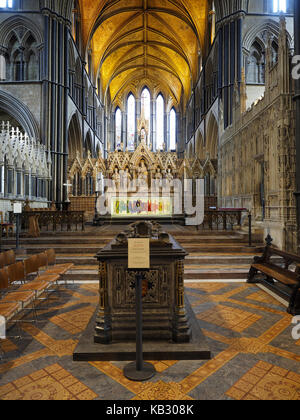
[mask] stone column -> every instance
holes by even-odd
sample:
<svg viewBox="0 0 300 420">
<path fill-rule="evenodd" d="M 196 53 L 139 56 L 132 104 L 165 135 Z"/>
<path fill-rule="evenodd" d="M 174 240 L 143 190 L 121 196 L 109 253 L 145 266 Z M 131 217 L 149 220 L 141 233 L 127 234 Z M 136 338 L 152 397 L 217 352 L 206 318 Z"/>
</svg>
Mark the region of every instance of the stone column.
<svg viewBox="0 0 300 420">
<path fill-rule="evenodd" d="M 224 25 L 219 29 L 219 77 L 218 82 L 219 96 L 223 99 L 224 119 L 224 127 L 225 129 L 232 123 L 233 115 L 233 98 L 235 81 L 238 81 L 239 86 L 241 82 L 242 66 L 242 24 L 243 14 L 240 13 L 233 16 L 231 18 L 224 21 Z"/>
<path fill-rule="evenodd" d="M 124 152 L 127 146 L 127 116 L 126 112 L 122 111 L 122 140 L 124 147 Z"/>
<path fill-rule="evenodd" d="M 170 113 L 169 111 L 165 113 L 165 135 L 166 151 L 169 151 L 170 149 Z"/>
<path fill-rule="evenodd" d="M 135 129 L 135 144 L 138 144 L 139 138 L 139 133 L 137 131 L 137 124 L 138 120 L 141 116 L 141 98 L 137 98 L 136 101 L 136 112 Z"/>
<path fill-rule="evenodd" d="M 152 144 L 152 151 L 155 151 L 156 149 L 156 100 L 152 98 L 150 103 L 151 105 L 151 126 L 150 141 Z"/>
</svg>

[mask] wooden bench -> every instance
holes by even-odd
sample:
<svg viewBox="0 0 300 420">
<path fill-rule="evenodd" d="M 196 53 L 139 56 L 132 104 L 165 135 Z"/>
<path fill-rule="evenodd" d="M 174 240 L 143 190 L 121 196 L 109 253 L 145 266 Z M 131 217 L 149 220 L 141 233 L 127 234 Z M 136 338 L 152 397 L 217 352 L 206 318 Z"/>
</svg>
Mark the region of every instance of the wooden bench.
<svg viewBox="0 0 300 420">
<path fill-rule="evenodd" d="M 264 250 L 262 257 L 255 257 L 250 269 L 248 276 L 248 283 L 261 283 L 266 285 L 270 289 L 289 299 L 288 313 L 295 315 L 300 315 L 300 256 L 285 252 L 272 247 L 272 239 L 269 234 L 266 240 L 267 245 Z M 284 289 L 278 285 L 278 282 L 286 286 Z M 266 277 L 258 278 L 259 273 L 261 273 Z M 277 257 L 275 261 L 272 257 Z"/>
</svg>

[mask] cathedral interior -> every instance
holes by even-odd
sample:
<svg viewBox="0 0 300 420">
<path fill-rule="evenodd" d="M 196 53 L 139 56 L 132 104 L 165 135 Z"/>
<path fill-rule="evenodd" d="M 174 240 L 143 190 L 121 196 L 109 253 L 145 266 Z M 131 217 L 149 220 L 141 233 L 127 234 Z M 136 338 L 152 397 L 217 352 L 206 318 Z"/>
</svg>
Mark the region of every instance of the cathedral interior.
<svg viewBox="0 0 300 420">
<path fill-rule="evenodd" d="M 291 0 L 0 0 L 0 400 L 216 400 L 300 400 L 300 393 L 300 170 L 300 3 Z M 76 349 L 97 314 L 97 329 L 114 329 L 115 316 L 113 310 L 124 305 L 134 310 L 132 290 L 138 286 L 122 272 L 115 249 L 127 243 L 134 232 L 145 238 L 147 229 L 151 245 L 156 240 L 163 247 L 179 244 L 187 256 L 167 269 L 168 251 L 160 266 L 152 266 L 144 293 L 146 324 L 150 313 L 156 323 L 159 302 L 164 302 L 178 318 L 160 320 L 162 329 L 180 328 L 186 301 L 211 353 L 210 360 L 152 359 L 157 375 L 147 382 L 133 382 L 124 377 L 125 360 L 75 360 Z M 100 250 L 107 250 L 108 243 L 114 256 L 103 262 Z M 166 283 L 169 275 L 173 289 L 167 292 Z M 147 323 L 146 342 L 151 329 Z"/>
</svg>

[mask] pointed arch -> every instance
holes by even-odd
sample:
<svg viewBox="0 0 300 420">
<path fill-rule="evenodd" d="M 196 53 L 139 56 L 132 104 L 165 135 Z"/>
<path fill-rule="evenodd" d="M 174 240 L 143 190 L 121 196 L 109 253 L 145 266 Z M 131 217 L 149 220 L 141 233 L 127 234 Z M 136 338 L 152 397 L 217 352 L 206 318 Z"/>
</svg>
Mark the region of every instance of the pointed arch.
<svg viewBox="0 0 300 420">
<path fill-rule="evenodd" d="M 151 131 L 151 94 L 149 89 L 146 85 L 142 90 L 141 95 L 141 110 L 144 115 L 146 121 L 149 121 L 149 131 L 148 136 L 150 135 Z"/>
<path fill-rule="evenodd" d="M 126 109 L 127 111 L 127 147 L 129 151 L 133 151 L 135 148 L 136 123 L 136 100 L 132 92 L 128 93 Z"/>
<path fill-rule="evenodd" d="M 122 113 L 120 108 L 118 106 L 115 111 L 115 146 L 116 148 L 120 148 L 122 140 Z"/>
<path fill-rule="evenodd" d="M 82 138 L 81 127 L 79 119 L 78 114 L 76 111 L 71 118 L 70 121 L 68 131 L 68 146 L 69 160 L 72 160 L 76 158 L 77 154 L 78 154 L 81 159 L 83 155 L 82 144 Z"/>
<path fill-rule="evenodd" d="M 5 47 L 3 48 L 8 48 L 12 32 L 17 33 L 20 28 L 22 30 L 18 32 L 23 35 L 18 37 L 19 41 L 24 43 L 28 36 L 28 32 L 31 32 L 37 43 L 40 47 L 44 41 L 41 29 L 30 20 L 22 16 L 12 16 L 1 23 L 0 32 L 0 46 Z"/>
<path fill-rule="evenodd" d="M 8 114 L 14 117 L 23 128 L 26 133 L 27 133 L 29 137 L 35 138 L 36 140 L 40 141 L 40 133 L 38 125 L 33 115 L 29 109 L 25 104 L 21 102 L 13 96 L 6 92 L 0 90 L 0 109 L 4 110 Z"/>
<path fill-rule="evenodd" d="M 204 142 L 202 134 L 199 129 L 196 138 L 196 156 L 201 160 L 205 160 L 205 149 Z"/>
<path fill-rule="evenodd" d="M 213 113 L 211 113 L 208 122 L 207 129 L 207 133 L 206 146 L 207 154 L 210 160 L 214 160 L 218 158 L 218 150 L 219 134 L 219 130 L 217 121 Z"/>
<path fill-rule="evenodd" d="M 263 44 L 259 38 L 256 38 L 252 45 L 250 49 L 250 53 L 248 59 L 246 63 L 247 64 L 246 69 L 246 81 L 249 85 L 250 83 L 259 84 L 265 84 L 265 49 Z"/>
<path fill-rule="evenodd" d="M 156 99 L 156 150 L 163 150 L 163 148 L 165 141 L 165 117 L 164 119 L 165 113 L 165 101 L 164 97 L 162 93 L 159 93 Z"/>
<path fill-rule="evenodd" d="M 175 151 L 177 148 L 177 116 L 175 108 L 173 107 L 170 112 L 170 149 L 171 151 Z"/>
<path fill-rule="evenodd" d="M 280 27 L 279 23 L 271 19 L 267 19 L 256 25 L 253 25 L 245 35 L 243 39 L 243 47 L 246 53 L 249 53 L 252 45 L 256 38 L 262 38 L 260 35 L 264 33 L 268 33 L 278 39 L 280 32 Z M 293 44 L 291 35 L 287 30 L 287 36 L 290 49 Z M 266 46 L 266 42 L 262 40 L 263 44 Z"/>
<path fill-rule="evenodd" d="M 87 158 L 89 154 L 89 151 L 91 156 L 93 155 L 93 142 L 92 137 L 90 131 L 88 131 L 85 138 L 84 147 L 84 157 Z"/>
</svg>

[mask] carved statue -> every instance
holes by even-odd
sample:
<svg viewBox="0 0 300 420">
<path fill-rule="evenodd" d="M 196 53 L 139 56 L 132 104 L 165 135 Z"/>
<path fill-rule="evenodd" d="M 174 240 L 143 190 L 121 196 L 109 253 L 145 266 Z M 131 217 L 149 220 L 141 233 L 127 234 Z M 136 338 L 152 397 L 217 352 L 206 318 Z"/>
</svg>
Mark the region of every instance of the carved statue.
<svg viewBox="0 0 300 420">
<path fill-rule="evenodd" d="M 144 160 L 142 160 L 138 170 L 138 179 L 140 186 L 140 188 L 147 188 L 148 186 L 148 171 L 146 166 Z"/>
<path fill-rule="evenodd" d="M 155 174 L 155 179 L 158 180 L 162 180 L 163 177 L 161 171 L 160 167 L 158 167 Z"/>
<path fill-rule="evenodd" d="M 146 144 L 147 136 L 146 137 L 146 132 L 144 128 L 142 128 L 140 136 L 140 140 L 142 144 Z"/>
<path fill-rule="evenodd" d="M 120 176 L 118 168 L 116 166 L 114 173 L 112 177 L 112 179 L 115 183 L 116 189 L 118 190 L 120 186 Z"/>
<path fill-rule="evenodd" d="M 121 178 L 121 185 L 123 189 L 127 190 L 128 187 L 130 182 L 131 182 L 132 178 L 131 174 L 130 174 L 128 166 L 127 168 L 126 166 L 125 171 L 122 171 Z"/>
<path fill-rule="evenodd" d="M 162 182 L 163 176 L 161 170 L 161 169 L 159 166 L 156 170 L 155 174 L 154 175 L 154 185 L 153 183 L 154 188 L 158 189 L 162 187 Z"/>
<path fill-rule="evenodd" d="M 174 178 L 172 174 L 171 168 L 168 168 L 166 175 L 166 179 L 170 182 L 172 182 Z"/>
</svg>

